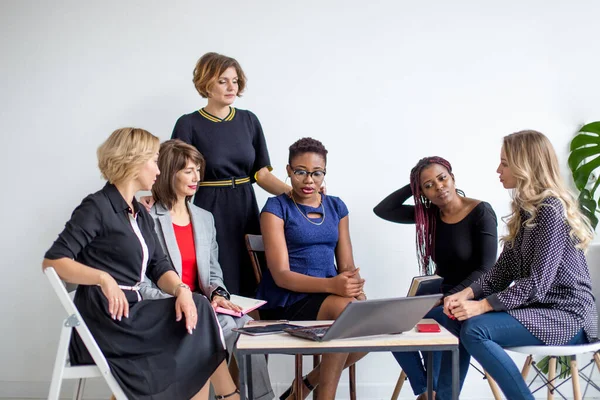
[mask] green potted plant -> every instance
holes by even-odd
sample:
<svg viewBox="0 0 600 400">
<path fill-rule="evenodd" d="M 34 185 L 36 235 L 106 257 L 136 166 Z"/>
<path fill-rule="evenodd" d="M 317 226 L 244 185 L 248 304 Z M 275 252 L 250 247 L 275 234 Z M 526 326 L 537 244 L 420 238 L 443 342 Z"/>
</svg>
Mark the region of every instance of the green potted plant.
<svg viewBox="0 0 600 400">
<path fill-rule="evenodd" d="M 600 178 L 594 172 L 600 165 L 600 121 L 596 121 L 583 126 L 571 142 L 570 151 L 568 162 L 576 186 L 580 193 L 579 198 L 580 205 L 583 213 L 589 218 L 594 230 L 599 222 L 596 213 L 600 205 L 596 198 L 596 192 L 600 184 Z"/>
</svg>

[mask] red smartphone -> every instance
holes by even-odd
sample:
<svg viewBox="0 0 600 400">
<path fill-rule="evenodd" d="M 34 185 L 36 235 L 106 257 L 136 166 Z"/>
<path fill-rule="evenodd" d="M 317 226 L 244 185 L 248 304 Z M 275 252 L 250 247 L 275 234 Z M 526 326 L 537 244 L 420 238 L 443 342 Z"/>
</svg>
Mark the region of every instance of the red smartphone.
<svg viewBox="0 0 600 400">
<path fill-rule="evenodd" d="M 416 325 L 418 333 L 419 332 L 425 332 L 430 333 L 441 332 L 440 327 L 437 323 L 425 323 L 421 324 Z"/>
</svg>

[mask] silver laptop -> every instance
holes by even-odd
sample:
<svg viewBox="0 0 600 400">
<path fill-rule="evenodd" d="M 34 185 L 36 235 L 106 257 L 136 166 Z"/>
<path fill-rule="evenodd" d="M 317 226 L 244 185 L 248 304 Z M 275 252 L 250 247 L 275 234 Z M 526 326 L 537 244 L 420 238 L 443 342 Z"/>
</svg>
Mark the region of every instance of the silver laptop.
<svg viewBox="0 0 600 400">
<path fill-rule="evenodd" d="M 411 330 L 441 298 L 443 294 L 434 294 L 415 297 L 407 297 L 359 301 L 349 303 L 332 325 L 315 325 L 307 327 L 283 329 L 284 331 L 292 335 L 316 341 L 325 341 L 329 340 L 405 332 Z"/>
</svg>

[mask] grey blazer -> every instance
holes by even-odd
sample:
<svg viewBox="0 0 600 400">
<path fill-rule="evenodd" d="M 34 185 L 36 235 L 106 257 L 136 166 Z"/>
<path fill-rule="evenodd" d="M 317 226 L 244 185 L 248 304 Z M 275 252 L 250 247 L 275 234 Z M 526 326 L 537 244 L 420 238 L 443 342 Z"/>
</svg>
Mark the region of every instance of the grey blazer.
<svg viewBox="0 0 600 400">
<path fill-rule="evenodd" d="M 216 239 L 216 231 L 212 214 L 190 203 L 187 203 L 193 229 L 199 283 L 203 293 L 210 299 L 214 290 L 218 287 L 226 289 L 221 268 L 218 261 L 218 245 Z M 161 245 L 177 272 L 181 277 L 182 269 L 181 256 L 176 239 L 169 210 L 157 202 L 152 208 L 150 212 L 155 224 L 155 230 Z M 141 284 L 140 293 L 143 299 L 158 299 L 172 297 L 157 287 L 146 277 Z"/>
</svg>

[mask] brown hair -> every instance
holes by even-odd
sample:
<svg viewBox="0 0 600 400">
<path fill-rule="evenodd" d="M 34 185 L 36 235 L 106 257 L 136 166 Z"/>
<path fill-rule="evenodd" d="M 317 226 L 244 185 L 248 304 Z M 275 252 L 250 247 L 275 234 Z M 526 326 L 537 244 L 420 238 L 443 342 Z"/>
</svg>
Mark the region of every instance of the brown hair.
<svg viewBox="0 0 600 400">
<path fill-rule="evenodd" d="M 230 67 L 234 67 L 238 76 L 238 89 L 237 96 L 241 97 L 246 85 L 246 77 L 239 63 L 234 58 L 228 57 L 214 52 L 210 52 L 203 55 L 197 62 L 193 72 L 193 83 L 200 95 L 204 98 L 210 97 L 208 93 L 211 87 L 219 78 L 222 73 Z"/>
<path fill-rule="evenodd" d="M 140 168 L 158 152 L 160 139 L 143 129 L 137 128 L 127 127 L 115 130 L 103 144 L 97 150 L 98 165 L 102 175 L 106 180 L 113 184 L 119 184 L 129 180 L 136 178 Z"/>
<path fill-rule="evenodd" d="M 178 139 L 173 139 L 164 142 L 160 146 L 158 161 L 158 166 L 161 172 L 152 188 L 152 194 L 155 201 L 170 210 L 175 204 L 177 200 L 177 195 L 175 187 L 177 173 L 186 168 L 188 162 L 192 161 L 200 168 L 200 180 L 203 179 L 205 167 L 206 164 L 203 156 L 195 147 L 184 142 Z M 191 196 L 187 196 L 185 200 L 190 202 Z"/>
</svg>

